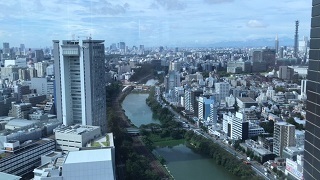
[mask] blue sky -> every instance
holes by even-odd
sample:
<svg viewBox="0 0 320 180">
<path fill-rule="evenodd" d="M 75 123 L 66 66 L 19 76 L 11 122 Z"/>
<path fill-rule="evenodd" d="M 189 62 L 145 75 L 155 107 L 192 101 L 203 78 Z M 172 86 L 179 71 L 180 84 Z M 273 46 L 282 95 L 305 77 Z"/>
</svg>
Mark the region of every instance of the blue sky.
<svg viewBox="0 0 320 180">
<path fill-rule="evenodd" d="M 0 0 L 0 23 L 0 43 L 2 48 L 2 42 L 9 42 L 11 46 L 18 46 L 23 43 L 28 47 L 44 47 L 52 45 L 52 40 L 72 39 L 73 34 L 76 39 L 91 35 L 93 39 L 102 39 L 106 41 L 106 45 L 116 42 L 124 41 L 128 46 L 143 44 L 147 46 L 157 46 L 161 45 L 168 46 L 205 46 L 219 42 L 232 41 L 248 41 L 267 38 L 274 38 L 278 34 L 280 40 L 286 38 L 294 38 L 294 20 L 300 20 L 299 37 L 310 35 L 311 0 L 22 0 L 16 1 Z"/>
</svg>

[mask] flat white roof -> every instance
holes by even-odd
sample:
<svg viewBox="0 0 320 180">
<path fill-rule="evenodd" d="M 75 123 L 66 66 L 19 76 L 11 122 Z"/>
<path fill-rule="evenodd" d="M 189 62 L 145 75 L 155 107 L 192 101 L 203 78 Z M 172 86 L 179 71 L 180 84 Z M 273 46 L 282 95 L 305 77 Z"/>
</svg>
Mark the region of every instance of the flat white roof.
<svg viewBox="0 0 320 180">
<path fill-rule="evenodd" d="M 19 180 L 22 178 L 19 176 L 13 175 L 2 172 L 0 172 L 0 180 Z"/>
<path fill-rule="evenodd" d="M 6 124 L 12 126 L 17 126 L 22 127 L 27 126 L 40 122 L 39 120 L 35 120 L 19 119 L 13 119 L 11 120 Z"/>
<path fill-rule="evenodd" d="M 64 164 L 83 163 L 91 162 L 106 161 L 111 161 L 112 159 L 112 154 L 111 149 L 94 149 L 96 150 L 91 150 L 75 151 L 69 152 L 64 163 Z"/>
</svg>

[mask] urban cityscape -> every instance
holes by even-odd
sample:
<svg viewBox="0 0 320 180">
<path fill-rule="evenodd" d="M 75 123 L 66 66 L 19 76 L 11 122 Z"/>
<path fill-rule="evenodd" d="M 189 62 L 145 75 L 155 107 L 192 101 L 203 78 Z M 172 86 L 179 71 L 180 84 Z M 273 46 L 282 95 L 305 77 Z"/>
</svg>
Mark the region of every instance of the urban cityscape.
<svg viewBox="0 0 320 180">
<path fill-rule="evenodd" d="M 98 0 L 66 2 L 36 0 L 0 3 L 4 10 L 0 14 L 3 25 L 0 34 L 0 180 L 64 180 L 106 179 L 111 180 L 178 180 L 245 179 L 260 180 L 288 179 L 307 180 L 320 179 L 320 0 L 304 0 L 277 2 L 273 0 L 269 2 L 258 1 L 246 2 L 238 0 L 186 0 L 146 0 L 141 3 L 109 0 Z"/>
</svg>

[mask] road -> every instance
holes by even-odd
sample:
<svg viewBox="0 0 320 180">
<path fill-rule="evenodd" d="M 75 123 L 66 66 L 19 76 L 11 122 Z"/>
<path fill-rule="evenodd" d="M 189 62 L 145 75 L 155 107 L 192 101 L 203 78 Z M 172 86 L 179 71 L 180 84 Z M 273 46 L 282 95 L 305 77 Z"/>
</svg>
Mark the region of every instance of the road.
<svg viewBox="0 0 320 180">
<path fill-rule="evenodd" d="M 227 151 L 240 159 L 245 159 L 248 157 L 238 152 L 228 145 L 222 142 L 222 140 L 218 140 L 202 130 L 202 129 L 197 128 L 195 125 L 189 123 L 190 128 L 188 129 L 194 131 L 196 134 L 201 135 L 206 138 L 211 140 L 218 144 L 222 147 Z M 265 175 L 264 166 L 260 164 L 256 161 L 251 161 L 251 166 L 254 171 L 259 175 L 265 179 L 270 180 L 274 180 L 274 177 L 268 173 L 267 176 Z M 188 122 L 189 121 L 180 114 L 173 109 L 172 110 L 171 106 L 166 105 L 166 106 L 177 118 L 174 119 L 182 123 L 185 122 Z M 161 104 L 162 104 L 160 98 L 157 98 Z"/>
</svg>

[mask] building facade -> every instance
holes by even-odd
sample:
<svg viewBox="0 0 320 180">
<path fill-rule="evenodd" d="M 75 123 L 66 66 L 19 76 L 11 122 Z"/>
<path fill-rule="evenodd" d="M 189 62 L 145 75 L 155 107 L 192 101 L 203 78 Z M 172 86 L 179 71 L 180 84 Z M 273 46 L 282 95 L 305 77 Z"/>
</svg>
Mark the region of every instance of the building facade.
<svg viewBox="0 0 320 180">
<path fill-rule="evenodd" d="M 273 149 L 273 153 L 274 153 L 279 156 L 282 157 L 282 152 L 285 147 L 294 146 L 295 146 L 295 126 L 291 124 L 289 124 L 285 122 L 278 122 L 274 124 L 274 130 Z"/>
<path fill-rule="evenodd" d="M 310 40 L 309 63 L 309 67 L 307 79 L 308 79 L 307 86 L 307 108 L 306 119 L 307 119 L 305 131 L 305 141 L 304 164 L 304 175 L 303 173 L 305 179 L 320 179 L 320 161 L 319 157 L 320 153 L 320 103 L 319 98 L 320 88 L 318 88 L 320 85 L 320 81 L 319 77 L 320 73 L 320 26 L 320 0 L 312 0 L 312 11 Z"/>
<path fill-rule="evenodd" d="M 54 40 L 55 75 L 56 93 L 56 97 L 57 115 L 58 119 L 62 119 L 64 125 L 71 125 L 76 124 L 100 126 L 104 133 L 107 129 L 106 104 L 106 99 L 105 62 L 104 45 L 102 40 L 95 40 L 87 39 L 89 40 L 73 41 L 65 40 L 61 42 Z"/>
</svg>

